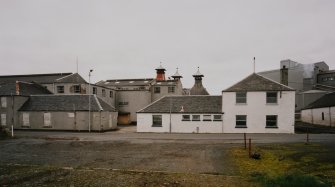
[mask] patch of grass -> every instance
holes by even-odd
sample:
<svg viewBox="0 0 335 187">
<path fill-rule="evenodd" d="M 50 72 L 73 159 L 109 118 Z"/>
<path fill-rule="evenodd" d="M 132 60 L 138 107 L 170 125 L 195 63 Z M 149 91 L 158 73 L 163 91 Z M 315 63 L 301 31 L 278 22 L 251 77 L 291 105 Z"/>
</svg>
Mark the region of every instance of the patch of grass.
<svg viewBox="0 0 335 187">
<path fill-rule="evenodd" d="M 260 153 L 262 159 L 258 160 L 250 159 L 248 156 L 248 151 L 241 148 L 232 148 L 231 153 L 235 163 L 238 167 L 241 175 L 254 181 L 259 183 L 264 186 L 332 186 L 329 184 L 335 184 L 335 164 L 330 160 L 324 158 L 332 158 L 335 156 L 333 152 L 318 144 L 310 144 L 306 145 L 302 143 L 298 144 L 265 145 L 263 146 L 253 147 L 253 151 Z"/>
<path fill-rule="evenodd" d="M 268 187 L 276 187 L 280 186 L 284 187 L 288 186 L 293 187 L 331 187 L 332 185 L 323 182 L 319 179 L 317 177 L 305 175 L 299 175 L 290 174 L 288 175 L 282 175 L 275 177 L 270 177 L 266 175 L 261 175 L 254 177 L 253 181 L 254 180 L 258 182 L 263 186 Z"/>
</svg>

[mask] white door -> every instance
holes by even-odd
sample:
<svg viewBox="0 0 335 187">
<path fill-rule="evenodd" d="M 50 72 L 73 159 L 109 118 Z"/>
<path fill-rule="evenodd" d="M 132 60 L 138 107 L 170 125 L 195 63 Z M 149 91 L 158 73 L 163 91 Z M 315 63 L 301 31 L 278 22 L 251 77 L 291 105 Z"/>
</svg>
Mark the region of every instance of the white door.
<svg viewBox="0 0 335 187">
<path fill-rule="evenodd" d="M 23 113 L 23 126 L 28 126 L 29 127 L 30 126 L 29 117 L 29 113 Z"/>
<path fill-rule="evenodd" d="M 47 127 L 51 126 L 51 113 L 44 113 L 44 126 L 48 126 Z"/>
</svg>

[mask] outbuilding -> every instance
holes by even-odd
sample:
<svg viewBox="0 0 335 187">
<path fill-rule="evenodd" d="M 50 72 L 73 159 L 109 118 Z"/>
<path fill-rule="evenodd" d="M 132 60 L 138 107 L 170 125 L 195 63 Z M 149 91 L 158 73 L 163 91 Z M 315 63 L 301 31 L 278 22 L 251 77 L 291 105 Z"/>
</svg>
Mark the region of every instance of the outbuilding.
<svg viewBox="0 0 335 187">
<path fill-rule="evenodd" d="M 115 129 L 117 128 L 117 113 L 114 107 L 111 106 L 95 95 L 33 95 L 27 100 L 19 110 L 19 123 L 14 127 L 17 129 L 51 130 L 62 130 L 85 131 L 89 130 L 96 131 L 103 131 Z"/>
<path fill-rule="evenodd" d="M 333 92 L 325 95 L 319 99 L 309 105 L 303 109 L 302 108 L 301 115 L 301 120 L 304 122 L 312 124 L 322 125 L 331 127 L 335 127 L 335 92 Z"/>
</svg>

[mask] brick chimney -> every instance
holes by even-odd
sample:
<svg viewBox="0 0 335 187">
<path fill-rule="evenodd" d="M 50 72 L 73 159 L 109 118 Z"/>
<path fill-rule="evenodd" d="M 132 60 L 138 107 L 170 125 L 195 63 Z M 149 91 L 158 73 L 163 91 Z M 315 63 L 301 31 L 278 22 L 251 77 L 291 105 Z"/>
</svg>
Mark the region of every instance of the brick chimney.
<svg viewBox="0 0 335 187">
<path fill-rule="evenodd" d="M 16 81 L 16 95 L 20 95 L 20 90 L 19 81 Z"/>
<path fill-rule="evenodd" d="M 156 80 L 158 81 L 162 81 L 166 80 L 165 77 L 165 73 L 166 69 L 160 64 L 160 66 L 159 67 L 155 69 L 157 74 L 156 76 Z"/>
<path fill-rule="evenodd" d="M 288 68 L 285 67 L 287 66 L 283 66 L 280 70 L 280 83 L 284 85 L 288 86 Z"/>
</svg>

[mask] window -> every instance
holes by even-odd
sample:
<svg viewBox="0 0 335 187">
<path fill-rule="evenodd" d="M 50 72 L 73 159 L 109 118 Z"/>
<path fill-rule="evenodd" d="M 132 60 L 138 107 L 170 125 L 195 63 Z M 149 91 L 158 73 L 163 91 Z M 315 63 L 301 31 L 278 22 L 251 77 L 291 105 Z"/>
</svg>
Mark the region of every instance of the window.
<svg viewBox="0 0 335 187">
<path fill-rule="evenodd" d="M 269 103 L 277 103 L 277 92 L 267 92 L 266 95 L 266 102 Z"/>
<path fill-rule="evenodd" d="M 102 89 L 102 96 L 105 97 L 106 97 L 106 90 L 104 89 Z"/>
<path fill-rule="evenodd" d="M 23 113 L 22 120 L 23 118 L 23 126 L 25 127 L 29 127 L 30 126 L 29 113 Z"/>
<path fill-rule="evenodd" d="M 70 118 L 74 118 L 75 116 L 75 114 L 73 113 L 68 113 L 68 117 Z"/>
<path fill-rule="evenodd" d="M 51 127 L 51 113 L 44 113 L 44 117 L 43 115 L 44 119 L 44 127 Z"/>
<path fill-rule="evenodd" d="M 125 106 L 129 104 L 128 102 L 119 102 L 119 106 Z"/>
<path fill-rule="evenodd" d="M 110 91 L 110 98 L 113 98 L 113 91 Z"/>
<path fill-rule="evenodd" d="M 171 86 L 169 86 L 168 89 L 168 93 L 175 93 L 175 87 Z"/>
<path fill-rule="evenodd" d="M 322 120 L 324 120 L 324 112 L 322 112 Z"/>
<path fill-rule="evenodd" d="M 190 115 L 182 115 L 182 121 L 190 121 Z"/>
<path fill-rule="evenodd" d="M 154 115 L 152 116 L 153 118 L 152 117 L 153 121 L 152 127 L 162 127 L 162 115 Z"/>
<path fill-rule="evenodd" d="M 247 93 L 245 92 L 237 92 L 236 95 L 236 103 L 247 103 Z"/>
<path fill-rule="evenodd" d="M 64 93 L 64 86 L 57 86 L 57 93 Z"/>
<path fill-rule="evenodd" d="M 2 126 L 6 126 L 6 122 L 7 124 L 6 119 L 6 114 L 1 114 L 1 124 Z"/>
<path fill-rule="evenodd" d="M 214 120 L 212 121 L 222 121 L 222 115 L 214 115 Z"/>
<path fill-rule="evenodd" d="M 277 128 L 277 115 L 267 115 L 266 118 L 266 128 Z"/>
<path fill-rule="evenodd" d="M 160 87 L 154 87 L 154 93 L 160 93 Z"/>
<path fill-rule="evenodd" d="M 1 106 L 2 108 L 6 108 L 7 106 L 7 98 L 5 97 L 1 97 Z"/>
<path fill-rule="evenodd" d="M 97 94 L 97 88 L 95 87 L 93 87 L 93 94 Z"/>
<path fill-rule="evenodd" d="M 212 116 L 210 115 L 203 115 L 203 121 L 212 121 Z"/>
<path fill-rule="evenodd" d="M 192 121 L 200 121 L 200 115 L 192 115 Z"/>
<path fill-rule="evenodd" d="M 79 85 L 74 85 L 74 93 L 81 93 L 81 86 Z"/>
<path fill-rule="evenodd" d="M 247 116 L 245 115 L 236 115 L 236 124 L 235 128 L 247 128 Z"/>
</svg>

